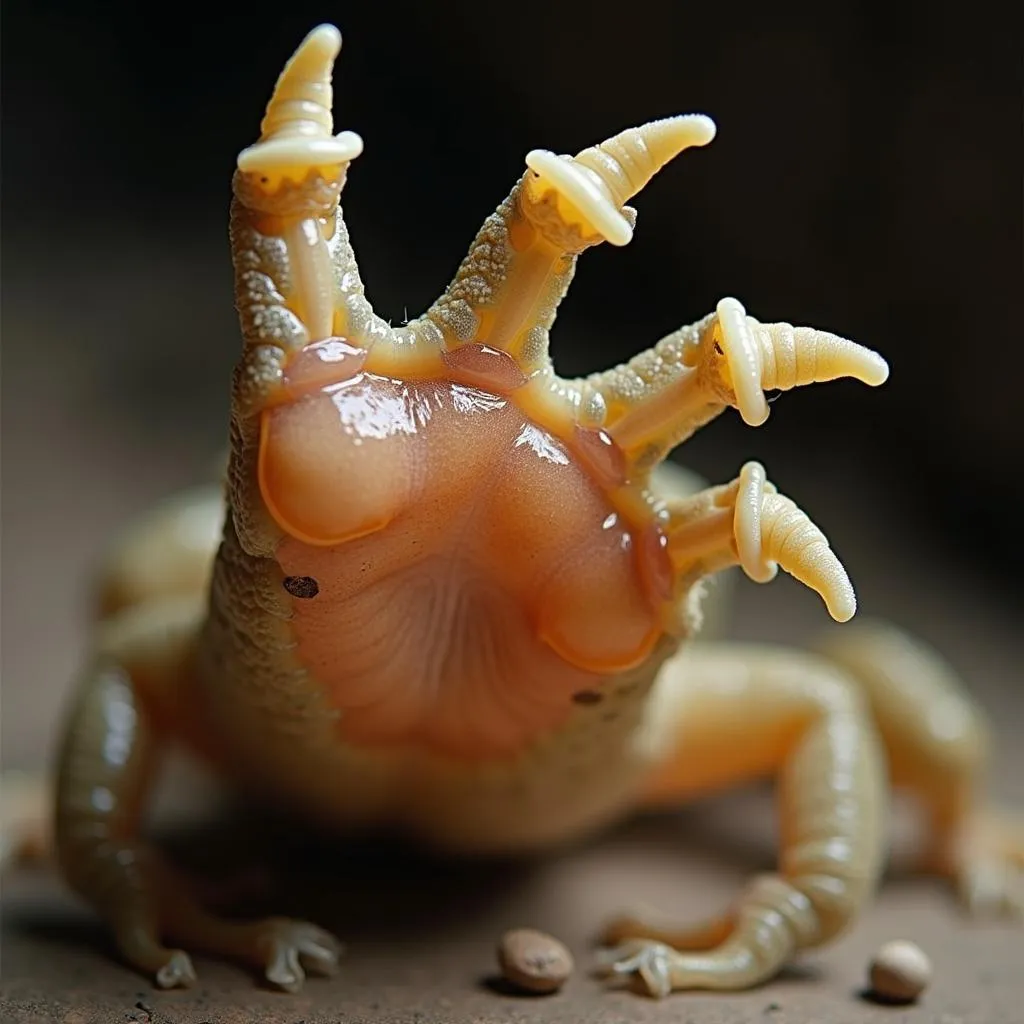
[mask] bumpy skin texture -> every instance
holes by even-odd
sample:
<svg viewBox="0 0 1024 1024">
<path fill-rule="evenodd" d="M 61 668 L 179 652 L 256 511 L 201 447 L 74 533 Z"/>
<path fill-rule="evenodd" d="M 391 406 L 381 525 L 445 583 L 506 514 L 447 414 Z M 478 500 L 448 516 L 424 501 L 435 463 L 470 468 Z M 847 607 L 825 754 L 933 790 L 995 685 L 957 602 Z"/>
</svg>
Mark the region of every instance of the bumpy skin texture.
<svg viewBox="0 0 1024 1024">
<path fill-rule="evenodd" d="M 556 376 L 548 354 L 548 331 L 582 250 L 601 241 L 628 242 L 636 216 L 624 203 L 682 148 L 709 143 L 715 129 L 706 116 L 672 118 L 625 132 L 572 158 L 534 150 L 525 175 L 484 225 L 448 290 L 423 316 L 396 330 L 370 310 L 338 203 L 361 142 L 351 131 L 332 136 L 330 75 L 341 37 L 327 25 L 310 34 L 280 77 L 258 142 L 240 155 L 230 224 L 244 349 L 234 378 L 226 516 L 219 493 L 200 491 L 156 512 L 129 537 L 108 568 L 94 658 L 84 674 L 62 748 L 55 821 L 57 853 L 67 879 L 105 917 L 126 960 L 165 987 L 193 982 L 192 949 L 250 961 L 273 985 L 297 991 L 307 970 L 333 971 L 340 947 L 316 925 L 282 919 L 229 923 L 202 906 L 192 885 L 138 833 L 159 752 L 169 740 L 183 740 L 237 783 L 339 829 L 389 824 L 433 845 L 476 853 L 539 848 L 579 837 L 640 806 L 668 806 L 751 777 L 778 777 L 782 844 L 778 872 L 758 879 L 720 919 L 683 929 L 624 917 L 608 924 L 606 968 L 658 995 L 690 987 L 737 989 L 769 979 L 797 952 L 837 935 L 871 895 L 880 870 L 887 781 L 913 788 L 931 813 L 930 865 L 959 883 L 975 907 L 1012 911 L 1024 843 L 977 802 L 987 743 L 979 716 L 935 656 L 887 626 L 854 627 L 820 655 L 699 640 L 707 577 L 734 564 L 764 583 L 781 567 L 817 590 L 836 620 L 854 615 L 853 587 L 821 531 L 750 462 L 729 485 L 704 488 L 663 461 L 671 449 L 730 406 L 754 426 L 768 416 L 764 394 L 848 375 L 878 385 L 888 373 L 882 358 L 833 334 L 754 321 L 733 298 L 621 367 L 577 381 Z"/>
</svg>

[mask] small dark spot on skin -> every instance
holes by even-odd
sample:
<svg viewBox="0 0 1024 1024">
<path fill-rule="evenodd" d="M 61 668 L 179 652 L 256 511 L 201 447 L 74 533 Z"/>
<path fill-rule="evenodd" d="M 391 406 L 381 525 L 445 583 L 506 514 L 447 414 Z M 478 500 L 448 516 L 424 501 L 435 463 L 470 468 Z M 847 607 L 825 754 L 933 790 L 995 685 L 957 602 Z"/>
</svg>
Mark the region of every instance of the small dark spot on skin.
<svg viewBox="0 0 1024 1024">
<path fill-rule="evenodd" d="M 630 695 L 635 692 L 639 688 L 639 684 L 636 682 L 632 682 L 623 685 L 616 690 L 617 695 L 625 697 Z"/>
<path fill-rule="evenodd" d="M 574 703 L 587 706 L 599 704 L 603 699 L 603 695 L 597 691 L 589 690 L 582 690 L 573 694 L 572 699 Z"/>
<path fill-rule="evenodd" d="M 313 577 L 305 576 L 287 576 L 283 581 L 284 589 L 295 598 L 308 599 L 316 597 L 319 592 L 318 582 Z"/>
<path fill-rule="evenodd" d="M 610 710 L 605 712 L 602 716 L 602 721 L 607 722 L 611 722 L 615 720 L 619 717 L 619 712 L 614 710 Z"/>
</svg>

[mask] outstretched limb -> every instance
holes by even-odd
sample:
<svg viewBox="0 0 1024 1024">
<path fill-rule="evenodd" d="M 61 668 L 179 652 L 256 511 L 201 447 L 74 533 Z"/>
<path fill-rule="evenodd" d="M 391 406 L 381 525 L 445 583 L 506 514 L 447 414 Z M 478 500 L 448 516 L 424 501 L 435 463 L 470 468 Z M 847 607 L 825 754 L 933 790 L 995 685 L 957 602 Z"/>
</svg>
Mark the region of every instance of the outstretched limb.
<svg viewBox="0 0 1024 1024">
<path fill-rule="evenodd" d="M 736 564 L 755 582 L 771 582 L 780 567 L 820 594 L 833 618 L 844 623 L 856 613 L 856 599 L 850 579 L 824 534 L 791 499 L 778 493 L 759 463 L 747 462 L 736 479 L 729 484 L 708 488 L 689 498 L 669 500 L 665 508 L 666 548 L 678 589 L 689 591 L 698 580 Z"/>
<path fill-rule="evenodd" d="M 206 911 L 196 899 L 195 886 L 168 862 L 141 834 L 141 824 L 166 739 L 185 727 L 189 683 L 197 636 L 206 610 L 203 596 L 181 596 L 154 600 L 127 608 L 103 624 L 95 656 L 81 683 L 64 738 L 58 770 L 54 834 L 57 859 L 67 882 L 104 917 L 125 960 L 165 988 L 189 986 L 196 978 L 188 948 L 244 961 L 261 969 L 270 983 L 293 992 L 302 986 L 304 967 L 328 973 L 337 965 L 339 947 L 332 937 L 312 924 L 278 918 L 249 922 L 227 921 Z"/>
<path fill-rule="evenodd" d="M 882 859 L 881 817 L 885 794 L 884 761 L 871 716 L 857 689 L 840 670 L 821 659 L 770 649 L 721 648 L 713 644 L 693 647 L 667 664 L 658 680 L 645 748 L 654 751 L 655 768 L 643 798 L 651 804 L 675 803 L 693 795 L 744 780 L 779 774 L 783 848 L 778 874 L 756 880 L 731 913 L 689 929 L 666 931 L 631 918 L 613 922 L 603 938 L 617 947 L 604 958 L 609 972 L 639 976 L 654 995 L 681 988 L 741 989 L 774 975 L 796 952 L 830 939 L 851 920 L 875 884 Z M 738 563 L 751 578 L 767 583 L 781 567 L 820 593 L 834 619 L 845 621 L 854 614 L 856 603 L 851 581 L 820 530 L 791 500 L 777 493 L 758 463 L 747 463 L 734 482 L 666 502 L 665 547 L 678 593 L 688 593 L 701 578 Z"/>
<path fill-rule="evenodd" d="M 766 393 L 849 377 L 875 387 L 888 379 L 888 365 L 880 355 L 856 343 L 825 331 L 782 323 L 763 324 L 749 315 L 735 298 L 723 298 L 711 314 L 672 333 L 624 364 L 577 382 L 592 404 L 601 410 L 600 424 L 631 466 L 640 471 L 658 463 L 674 448 L 729 407 L 737 409 L 748 426 L 763 425 L 770 411 Z"/>
<path fill-rule="evenodd" d="M 636 213 L 625 204 L 668 162 L 688 147 L 706 145 L 716 133 L 713 122 L 704 115 L 683 115 L 629 129 L 570 158 L 544 150 L 533 150 L 526 156 L 527 171 L 495 213 L 487 219 L 449 286 L 422 318 L 443 334 L 444 358 L 450 373 L 509 392 L 529 382 L 543 390 L 552 384 L 548 332 L 572 278 L 579 253 L 606 240 L 621 246 L 630 240 Z"/>
<path fill-rule="evenodd" d="M 611 922 L 605 930 L 603 964 L 610 974 L 637 978 L 652 996 L 692 988 L 736 990 L 753 986 L 775 975 L 797 953 L 832 939 L 851 922 L 876 886 L 883 860 L 883 827 L 886 793 L 884 757 L 868 707 L 852 680 L 825 660 L 782 649 L 713 645 L 692 648 L 666 664 L 660 681 L 654 728 L 664 737 L 665 753 L 650 779 L 645 799 L 652 806 L 674 805 L 696 795 L 757 778 L 777 776 L 781 847 L 778 872 L 753 879 L 731 910 L 714 920 L 672 930 L 627 916 Z"/>
<path fill-rule="evenodd" d="M 893 786 L 907 790 L 920 801 L 927 813 L 927 833 L 921 867 L 951 879 L 969 912 L 980 916 L 1009 916 L 1024 920 L 1024 818 L 988 806 L 984 792 L 991 741 L 981 710 L 970 700 L 950 666 L 924 643 L 885 623 L 862 622 L 823 641 L 817 649 L 858 680 L 866 695 L 886 747 Z"/>
</svg>

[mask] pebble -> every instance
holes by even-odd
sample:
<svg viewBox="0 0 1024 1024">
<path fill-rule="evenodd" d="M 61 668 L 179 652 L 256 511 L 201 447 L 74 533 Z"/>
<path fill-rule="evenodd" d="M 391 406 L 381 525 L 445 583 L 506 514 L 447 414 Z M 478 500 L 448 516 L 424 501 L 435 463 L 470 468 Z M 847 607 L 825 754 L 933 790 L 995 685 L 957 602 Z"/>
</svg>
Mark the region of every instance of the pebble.
<svg viewBox="0 0 1024 1024">
<path fill-rule="evenodd" d="M 912 1003 L 921 995 L 931 981 L 932 973 L 931 961 L 921 948 L 911 941 L 895 940 L 886 943 L 878 949 L 870 964 L 869 979 L 872 994 L 882 1001 L 896 1003 Z"/>
<path fill-rule="evenodd" d="M 550 935 L 533 929 L 516 929 L 506 932 L 502 937 L 496 954 L 504 979 L 518 989 L 539 994 L 553 993 L 561 988 L 571 975 L 574 968 L 574 962 L 571 954 L 565 945 Z"/>
</svg>

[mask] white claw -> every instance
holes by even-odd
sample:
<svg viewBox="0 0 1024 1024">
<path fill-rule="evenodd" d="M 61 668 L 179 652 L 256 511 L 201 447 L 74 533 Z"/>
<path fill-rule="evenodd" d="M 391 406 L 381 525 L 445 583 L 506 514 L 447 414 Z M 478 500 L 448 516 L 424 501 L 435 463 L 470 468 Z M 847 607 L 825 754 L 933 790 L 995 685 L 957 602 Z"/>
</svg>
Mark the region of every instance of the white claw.
<svg viewBox="0 0 1024 1024">
<path fill-rule="evenodd" d="M 820 529 L 791 499 L 778 493 L 768 481 L 763 467 L 757 462 L 748 462 L 741 470 L 735 500 L 734 534 L 740 565 L 750 578 L 758 582 L 766 582 L 774 578 L 779 566 L 822 597 L 831 616 L 838 622 L 848 621 L 856 612 L 856 596 L 848 575 Z"/>
<path fill-rule="evenodd" d="M 759 463 L 752 461 L 745 464 L 741 469 L 735 507 L 735 536 L 740 565 L 747 576 L 758 583 L 767 583 L 774 579 L 778 571 L 778 563 L 768 560 L 764 555 L 762 533 L 762 509 L 765 493 L 774 493 L 776 488 L 768 482 L 764 467 Z"/>
<path fill-rule="evenodd" d="M 260 141 L 239 153 L 237 164 L 241 171 L 271 175 L 302 172 L 310 167 L 340 165 L 355 159 L 362 152 L 363 142 L 356 133 L 347 130 L 333 136 L 332 87 L 333 64 L 341 48 L 341 34 L 334 26 L 325 24 L 316 28 L 307 35 L 280 75 L 262 123 Z"/>
<path fill-rule="evenodd" d="M 656 173 L 686 148 L 707 145 L 715 137 L 715 123 L 705 115 L 695 114 L 667 118 L 626 130 L 596 146 L 585 149 L 573 158 L 540 149 L 530 151 L 526 158 L 527 167 L 538 177 L 528 180 L 527 187 L 534 199 L 540 200 L 545 192 L 552 189 L 586 220 L 586 226 L 614 245 L 627 245 L 633 236 L 633 225 L 623 212 L 625 202 L 645 187 Z"/>
<path fill-rule="evenodd" d="M 197 978 L 192 961 L 188 954 L 181 950 L 175 950 L 169 960 L 157 971 L 154 979 L 157 986 L 162 989 L 185 988 L 190 987 L 196 983 Z"/>
<path fill-rule="evenodd" d="M 720 300 L 716 308 L 723 350 L 729 370 L 738 410 L 745 423 L 751 426 L 761 426 L 769 416 L 769 407 L 763 391 L 761 349 L 750 328 L 745 309 L 737 299 L 728 297 Z"/>
<path fill-rule="evenodd" d="M 749 426 L 760 426 L 768 417 L 770 410 L 764 390 L 789 390 L 796 387 L 850 377 L 873 387 L 886 382 L 889 373 L 888 364 L 879 354 L 856 343 L 827 332 L 804 327 L 794 327 L 788 323 L 762 324 L 748 316 L 742 304 L 733 297 L 721 299 L 716 308 L 719 338 L 729 371 L 738 411 Z"/>
<path fill-rule="evenodd" d="M 606 972 L 619 975 L 639 975 L 651 996 L 659 999 L 668 996 L 672 990 L 671 965 L 677 954 L 672 948 L 664 944 L 648 940 L 634 940 L 600 955 L 600 961 Z"/>
</svg>

